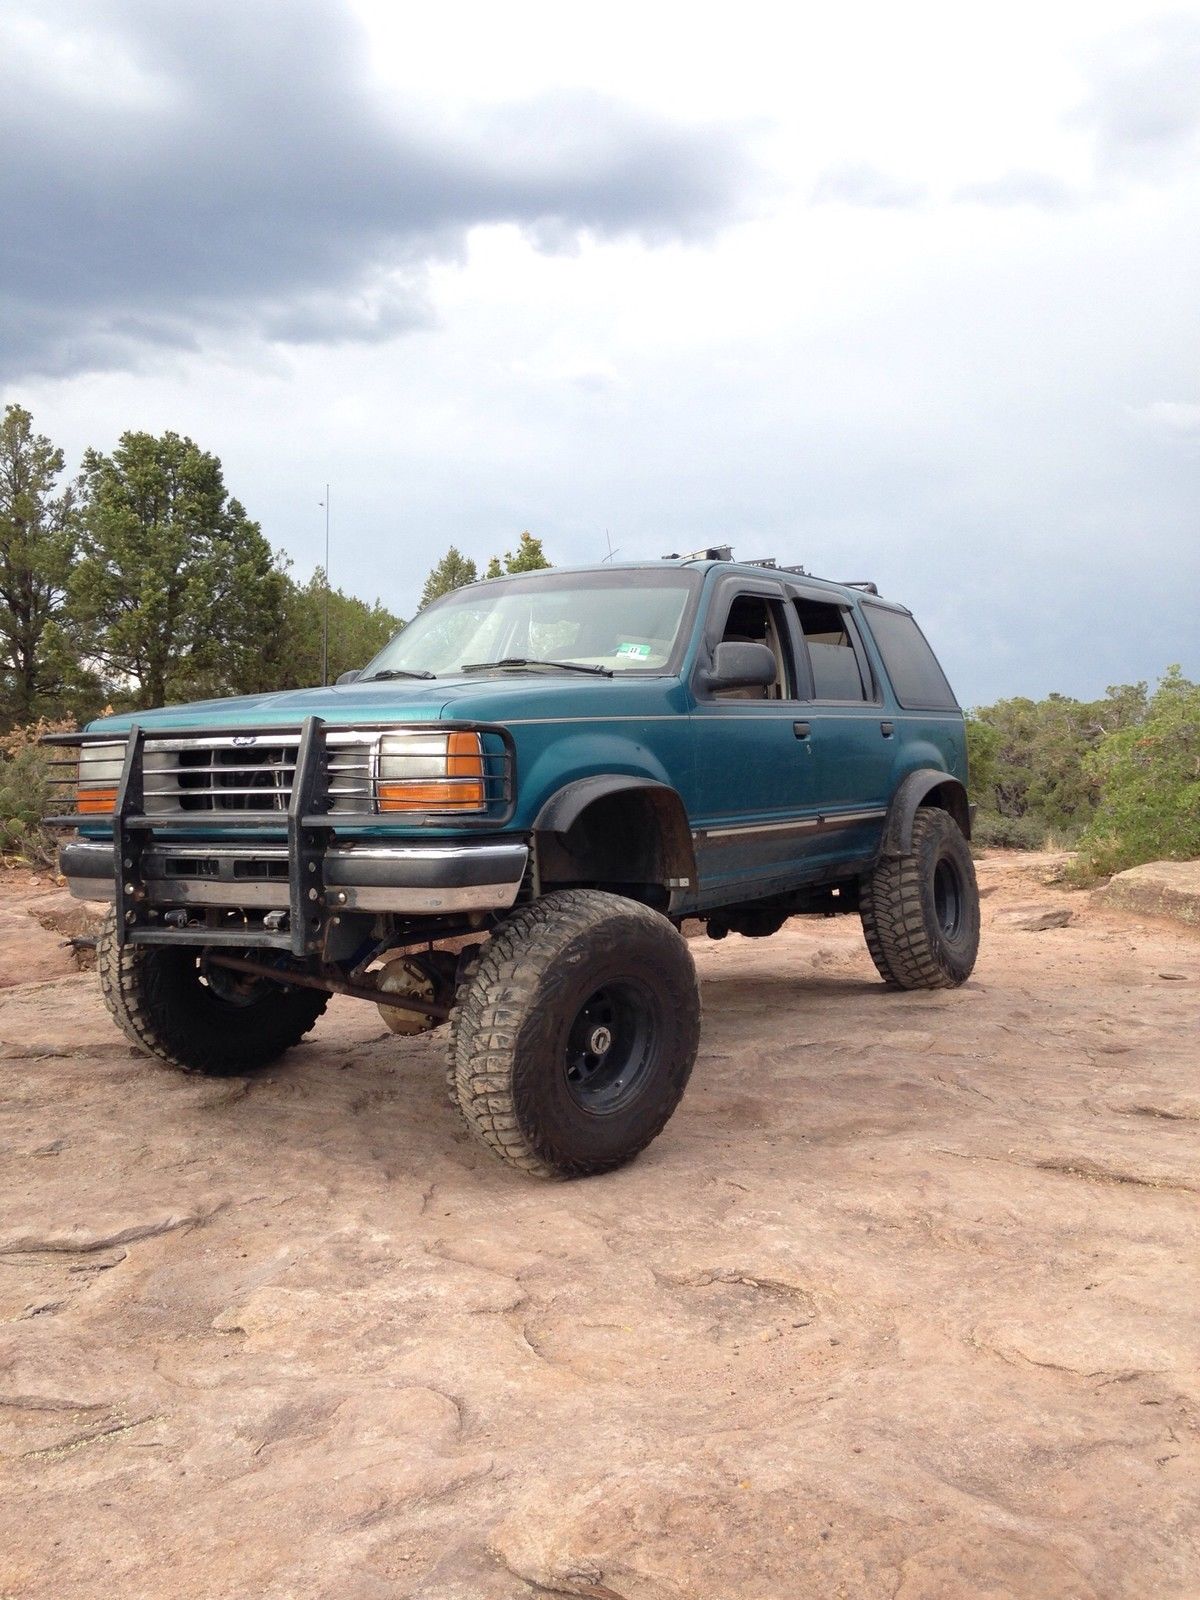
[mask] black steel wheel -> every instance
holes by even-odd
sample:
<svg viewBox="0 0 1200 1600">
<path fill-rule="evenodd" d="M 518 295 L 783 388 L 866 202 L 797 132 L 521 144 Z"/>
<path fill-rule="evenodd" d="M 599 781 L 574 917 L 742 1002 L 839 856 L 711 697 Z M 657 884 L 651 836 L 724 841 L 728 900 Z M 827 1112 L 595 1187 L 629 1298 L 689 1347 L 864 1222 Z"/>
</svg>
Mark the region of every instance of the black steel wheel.
<svg viewBox="0 0 1200 1600">
<path fill-rule="evenodd" d="M 287 987 L 265 980 L 241 977 L 231 970 L 208 964 L 202 947 L 167 945 L 117 947 L 115 916 L 110 910 L 102 924 L 97 944 L 97 964 L 102 994 L 108 1010 L 129 1039 L 142 1050 L 179 1070 L 214 1076 L 241 1075 L 269 1064 L 302 1039 L 325 1010 L 329 996 L 319 991 Z"/>
<path fill-rule="evenodd" d="M 569 1030 L 564 1058 L 564 1068 L 569 1094 L 584 1111 L 608 1116 L 638 1095 L 647 1072 L 652 1068 L 656 1043 L 654 1000 L 649 987 L 636 979 L 615 980 L 596 990 L 579 1010 Z"/>
<path fill-rule="evenodd" d="M 449 1072 L 453 1094 L 472 1133 L 505 1161 L 535 1176 L 577 1176 L 611 1170 L 632 1159 L 662 1131 L 683 1093 L 698 1049 L 700 1008 L 695 971 L 686 942 L 664 917 L 644 906 L 600 891 L 573 890 L 551 894 L 514 914 L 484 947 L 458 994 L 449 1034 L 453 1057 Z"/>
<path fill-rule="evenodd" d="M 901 857 L 883 857 L 861 885 L 860 912 L 867 945 L 877 969 L 888 984 L 905 989 L 958 987 L 971 975 L 977 955 L 980 931 L 979 895 L 969 845 L 952 817 L 940 808 L 922 807 L 914 819 L 911 852 Z"/>
</svg>

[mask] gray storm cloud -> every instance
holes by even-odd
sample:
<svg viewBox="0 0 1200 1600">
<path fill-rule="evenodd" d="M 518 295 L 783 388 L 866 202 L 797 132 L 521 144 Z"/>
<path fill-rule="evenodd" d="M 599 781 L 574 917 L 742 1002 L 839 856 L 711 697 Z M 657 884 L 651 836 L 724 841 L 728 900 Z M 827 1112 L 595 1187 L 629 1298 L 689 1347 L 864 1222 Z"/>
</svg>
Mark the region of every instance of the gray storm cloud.
<svg viewBox="0 0 1200 1600">
<path fill-rule="evenodd" d="M 427 100 L 385 92 L 349 1 L 9 0 L 0 10 L 0 381 L 75 458 L 131 425 L 187 430 L 221 454 L 240 496 L 302 569 L 321 558 L 320 489 L 334 481 L 336 581 L 411 615 L 425 567 L 449 542 L 482 559 L 530 526 L 557 563 L 599 559 L 610 540 L 625 557 L 732 540 L 740 554 L 784 557 L 835 577 L 870 577 L 922 616 L 960 693 L 971 703 L 1052 689 L 1094 696 L 1108 683 L 1153 677 L 1173 660 L 1197 674 L 1197 241 L 1200 21 L 1176 16 L 1105 33 L 1089 26 L 1044 63 L 1038 24 L 1027 19 L 1032 83 L 1058 72 L 1041 142 L 1025 137 L 1021 77 L 1011 83 L 1011 125 L 988 97 L 945 162 L 868 117 L 823 140 L 790 142 L 791 89 L 775 88 L 739 123 L 693 126 L 595 90 L 541 93 L 500 109 L 453 95 L 457 55 L 440 63 Z M 472 228 L 512 224 L 536 251 L 573 252 L 589 237 L 712 246 L 651 257 L 644 250 L 582 251 L 579 271 L 549 271 L 499 240 L 479 249 L 451 293 L 430 266 L 464 258 Z M 932 79 L 901 129 L 955 140 L 959 88 Z M 714 71 L 758 70 L 762 40 L 735 25 L 705 43 Z M 841 96 L 853 84 L 860 25 L 850 18 L 816 65 Z M 594 66 L 600 84 L 686 73 L 672 42 L 651 40 L 633 76 Z M 443 43 L 469 25 L 440 17 L 429 38 Z M 530 60 L 530 81 L 554 83 L 554 65 Z M 972 67 L 987 89 L 995 69 L 982 52 Z M 441 314 L 436 337 L 402 339 Z"/>
<path fill-rule="evenodd" d="M 1167 16 L 1124 32 L 1109 41 L 1092 65 L 1093 86 L 1074 120 L 1094 136 L 1100 170 L 1129 175 L 1145 174 L 1194 159 L 1200 140 L 1200 17 L 1181 14 Z"/>
<path fill-rule="evenodd" d="M 426 263 L 460 256 L 472 225 L 509 222 L 525 229 L 541 249 L 569 248 L 584 232 L 603 237 L 635 234 L 649 242 L 704 236 L 737 211 L 751 178 L 751 164 L 736 130 L 681 126 L 594 93 L 557 94 L 455 120 L 425 107 L 388 102 L 371 80 L 363 35 L 350 13 L 334 0 L 246 6 L 235 0 L 175 4 L 63 4 L 8 11 L 10 39 L 0 58 L 0 205 L 6 237 L 0 274 L 4 376 L 132 364 L 142 346 L 195 348 L 210 331 L 233 328 L 288 342 L 379 340 L 431 320 L 421 281 Z"/>
</svg>

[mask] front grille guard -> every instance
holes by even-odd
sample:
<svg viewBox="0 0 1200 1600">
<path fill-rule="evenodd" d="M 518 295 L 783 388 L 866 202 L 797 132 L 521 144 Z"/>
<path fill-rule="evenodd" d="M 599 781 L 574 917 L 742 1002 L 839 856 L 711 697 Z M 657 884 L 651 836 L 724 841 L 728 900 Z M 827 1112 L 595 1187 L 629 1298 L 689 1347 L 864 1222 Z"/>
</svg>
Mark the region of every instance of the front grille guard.
<svg viewBox="0 0 1200 1600">
<path fill-rule="evenodd" d="M 485 812 L 475 815 L 431 810 L 418 813 L 329 813 L 327 727 L 323 719 L 312 715 L 301 725 L 286 815 L 288 852 L 289 910 L 287 931 L 255 930 L 254 945 L 274 946 L 301 958 L 319 948 L 326 915 L 324 856 L 336 829 L 386 826 L 390 820 L 405 828 L 452 827 L 456 830 L 495 831 L 511 820 L 515 806 L 515 748 L 510 732 L 500 725 L 458 721 L 354 726 L 369 739 L 383 732 L 427 736 L 456 732 L 479 733 L 483 750 Z M 195 942 L 195 932 L 149 926 L 142 858 L 157 833 L 192 834 L 203 820 L 203 834 L 230 829 L 265 831 L 283 821 L 283 813 L 268 811 L 210 811 L 178 815 L 146 814 L 144 757 L 147 738 L 210 742 L 217 730 L 150 730 L 134 723 L 125 736 L 77 733 L 45 735 L 44 744 L 67 747 L 127 741 L 113 813 L 74 812 L 44 818 L 45 826 L 57 829 L 112 826 L 117 942 L 160 943 Z M 246 931 L 235 928 L 204 929 L 204 945 L 245 946 Z M 270 738 L 291 731 L 278 728 L 237 729 L 242 736 Z M 70 779 L 52 778 L 52 784 L 70 783 Z"/>
</svg>

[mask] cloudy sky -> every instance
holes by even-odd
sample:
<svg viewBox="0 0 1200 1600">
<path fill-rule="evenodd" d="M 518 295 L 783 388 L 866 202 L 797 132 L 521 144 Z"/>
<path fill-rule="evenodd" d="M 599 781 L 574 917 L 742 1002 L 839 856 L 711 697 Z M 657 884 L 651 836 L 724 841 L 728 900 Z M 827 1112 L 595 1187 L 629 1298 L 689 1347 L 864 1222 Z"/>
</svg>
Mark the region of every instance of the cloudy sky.
<svg viewBox="0 0 1200 1600">
<path fill-rule="evenodd" d="M 428 566 L 452 542 L 482 561 L 530 527 L 556 562 L 656 556 L 718 539 L 834 577 L 871 579 L 919 613 L 965 703 L 1054 689 L 1089 696 L 1178 662 L 1200 677 L 1200 10 L 1111 0 L 1006 5 L 854 3 L 837 7 L 517 4 L 418 7 L 359 0 L 9 0 L 0 16 L 0 398 L 24 402 L 72 459 L 130 427 L 186 432 L 223 459 L 228 483 L 304 577 L 322 556 L 324 482 L 332 482 L 335 582 L 410 615 Z"/>
</svg>

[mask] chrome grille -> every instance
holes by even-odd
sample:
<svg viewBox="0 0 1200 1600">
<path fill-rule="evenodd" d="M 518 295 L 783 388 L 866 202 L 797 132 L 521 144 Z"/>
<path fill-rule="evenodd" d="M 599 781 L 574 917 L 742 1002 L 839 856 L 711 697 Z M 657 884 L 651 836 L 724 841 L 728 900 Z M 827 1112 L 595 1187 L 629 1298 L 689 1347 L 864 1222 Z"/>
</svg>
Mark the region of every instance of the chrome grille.
<svg viewBox="0 0 1200 1600">
<path fill-rule="evenodd" d="M 219 812 L 286 813 L 290 800 L 300 735 L 283 733 L 261 738 L 233 735 L 219 738 L 146 740 L 144 758 L 144 808 L 147 816 L 170 817 Z M 352 734 L 346 735 L 331 730 L 327 735 L 326 767 L 330 815 L 359 813 L 372 809 L 372 780 L 375 743 Z"/>
<path fill-rule="evenodd" d="M 503 726 L 465 722 L 382 723 L 333 729 L 314 716 L 298 728 L 165 731 L 135 730 L 133 755 L 125 732 L 48 734 L 41 742 L 64 748 L 64 755 L 51 760 L 52 813 L 43 819 L 46 827 L 106 829 L 115 816 L 116 832 L 161 827 L 263 828 L 274 833 L 286 826 L 299 764 L 304 761 L 305 826 L 352 826 L 383 816 L 401 826 L 442 826 L 446 816 L 459 828 L 495 828 L 511 818 L 515 795 L 515 752 L 511 735 Z M 450 749 L 450 735 L 466 732 L 476 741 L 478 757 Z M 473 783 L 480 803 L 468 810 L 460 790 Z M 444 736 L 446 768 L 430 748 Z M 467 763 L 467 772 L 448 770 L 455 759 Z"/>
</svg>

